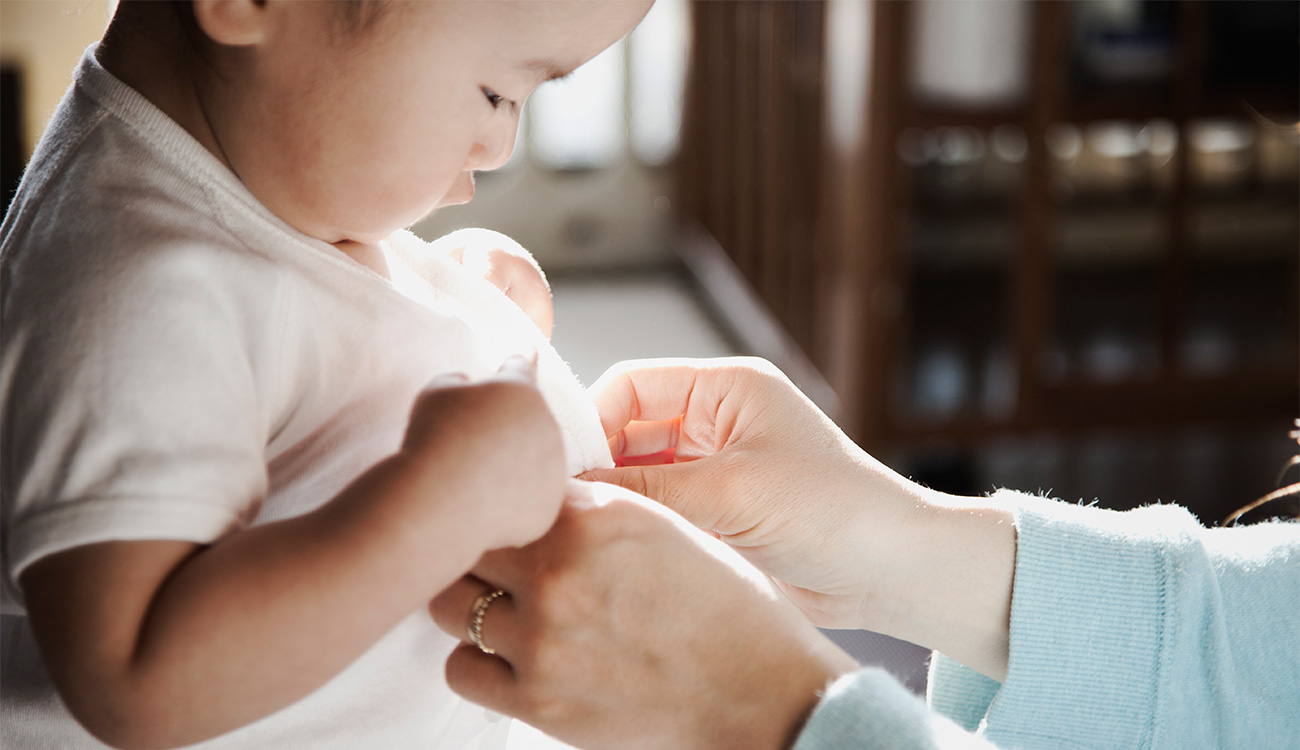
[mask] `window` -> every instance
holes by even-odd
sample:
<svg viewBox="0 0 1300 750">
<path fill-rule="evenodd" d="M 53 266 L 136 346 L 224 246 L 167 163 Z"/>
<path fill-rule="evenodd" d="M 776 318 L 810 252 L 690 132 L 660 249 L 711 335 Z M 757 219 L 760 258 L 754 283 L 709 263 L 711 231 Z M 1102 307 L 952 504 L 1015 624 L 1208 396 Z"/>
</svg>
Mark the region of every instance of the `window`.
<svg viewBox="0 0 1300 750">
<path fill-rule="evenodd" d="M 540 87 L 526 104 L 514 155 L 500 171 L 481 175 L 473 203 L 444 209 L 415 226 L 416 233 L 430 239 L 463 226 L 485 226 L 509 234 L 534 253 L 549 271 L 573 266 L 643 264 L 666 252 L 670 237 L 671 174 L 664 168 L 677 154 L 690 35 L 688 0 L 658 0 L 634 32 L 565 78 Z"/>
</svg>

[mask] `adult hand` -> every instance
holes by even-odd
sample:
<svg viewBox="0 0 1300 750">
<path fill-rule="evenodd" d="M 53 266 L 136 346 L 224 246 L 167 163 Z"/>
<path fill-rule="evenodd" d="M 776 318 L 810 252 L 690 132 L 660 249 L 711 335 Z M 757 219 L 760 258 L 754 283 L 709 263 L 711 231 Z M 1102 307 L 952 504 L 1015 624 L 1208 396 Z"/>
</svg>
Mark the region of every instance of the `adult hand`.
<svg viewBox="0 0 1300 750">
<path fill-rule="evenodd" d="M 987 499 L 958 499 L 908 481 L 863 451 L 771 364 L 751 357 L 713 360 L 649 360 L 624 363 L 608 371 L 591 389 L 615 458 L 626 465 L 627 457 L 656 456 L 658 463 L 589 472 L 584 478 L 615 483 L 662 502 L 699 527 L 710 530 L 769 576 L 815 624 L 829 628 L 870 628 L 939 649 L 994 677 L 1004 672 L 1014 540 L 1010 512 Z"/>
<path fill-rule="evenodd" d="M 897 537 L 892 530 L 908 521 L 924 490 L 886 468 L 855 445 L 772 364 L 752 357 L 714 360 L 655 360 L 623 363 L 609 371 L 590 389 L 616 460 L 656 453 L 668 463 L 593 471 L 585 478 L 618 484 L 662 502 L 699 527 L 711 531 L 770 576 L 815 624 L 825 627 L 862 627 L 886 614 L 890 603 L 873 598 L 870 574 L 877 559 L 891 557 Z"/>
<path fill-rule="evenodd" d="M 617 487 L 574 481 L 555 526 L 540 540 L 526 547 L 487 552 L 472 573 L 433 599 L 430 609 L 435 621 L 448 633 L 467 641 L 468 616 L 477 598 L 500 587 L 509 594 L 493 601 L 482 618 L 482 642 L 497 652 L 490 655 L 464 642 L 447 661 L 447 680 L 452 689 L 474 702 L 520 718 L 558 738 L 585 748 L 658 748 L 677 750 L 729 748 L 787 748 L 825 685 L 857 664 L 817 632 L 765 579 L 729 549 L 656 504 Z"/>
</svg>

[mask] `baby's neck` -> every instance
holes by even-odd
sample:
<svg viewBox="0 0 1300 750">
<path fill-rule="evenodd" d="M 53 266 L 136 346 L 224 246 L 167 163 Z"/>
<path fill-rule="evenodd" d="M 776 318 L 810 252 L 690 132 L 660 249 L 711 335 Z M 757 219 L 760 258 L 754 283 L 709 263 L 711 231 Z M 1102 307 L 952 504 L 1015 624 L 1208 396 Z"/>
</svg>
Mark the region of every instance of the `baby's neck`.
<svg viewBox="0 0 1300 750">
<path fill-rule="evenodd" d="M 215 90 L 222 79 L 213 68 L 219 61 L 204 57 L 204 52 L 188 47 L 187 43 L 197 31 L 186 30 L 172 2 L 121 2 L 96 52 L 96 59 L 107 71 L 142 95 L 185 130 L 235 174 L 240 177 L 225 154 L 214 128 L 205 103 L 224 101 Z M 337 237 L 314 236 L 331 243 L 353 260 L 386 278 L 390 278 L 387 260 L 380 245 L 346 241 L 336 242 Z M 206 50 L 210 58 L 217 58 L 216 51 L 211 47 Z"/>
<path fill-rule="evenodd" d="M 230 166 L 210 126 L 197 91 L 192 68 L 197 56 L 181 46 L 186 34 L 171 3 L 155 2 L 122 2 L 96 50 L 96 59 L 106 70 L 141 94 L 189 133 L 224 164 Z"/>
<path fill-rule="evenodd" d="M 345 253 L 354 261 L 387 279 L 392 279 L 388 262 L 382 244 L 365 244 L 346 240 L 341 242 L 334 243 L 334 247 Z"/>
</svg>

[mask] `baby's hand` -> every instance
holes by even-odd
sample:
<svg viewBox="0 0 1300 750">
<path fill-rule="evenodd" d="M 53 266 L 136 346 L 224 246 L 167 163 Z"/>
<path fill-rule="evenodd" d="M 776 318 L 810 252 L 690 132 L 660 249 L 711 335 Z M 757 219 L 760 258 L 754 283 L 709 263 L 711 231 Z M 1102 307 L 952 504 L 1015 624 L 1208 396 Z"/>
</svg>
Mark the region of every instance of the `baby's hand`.
<svg viewBox="0 0 1300 750">
<path fill-rule="evenodd" d="M 480 536 L 483 550 L 524 545 L 542 536 L 553 524 L 564 498 L 567 478 L 564 448 L 560 430 L 536 385 L 536 362 L 512 355 L 495 375 L 477 383 L 455 375 L 440 377 L 417 398 L 401 452 L 417 463 L 442 469 L 425 472 L 419 481 L 426 483 L 432 496 L 448 496 L 463 510 L 454 517 L 464 519 L 465 533 Z M 447 471 L 447 467 L 461 467 L 465 470 Z"/>
<path fill-rule="evenodd" d="M 506 235 L 488 229 L 473 228 L 455 231 L 437 240 L 434 244 L 447 249 L 450 257 L 499 288 L 527 314 L 549 340 L 553 327 L 553 311 L 550 287 L 542 270 L 528 251 Z"/>
</svg>

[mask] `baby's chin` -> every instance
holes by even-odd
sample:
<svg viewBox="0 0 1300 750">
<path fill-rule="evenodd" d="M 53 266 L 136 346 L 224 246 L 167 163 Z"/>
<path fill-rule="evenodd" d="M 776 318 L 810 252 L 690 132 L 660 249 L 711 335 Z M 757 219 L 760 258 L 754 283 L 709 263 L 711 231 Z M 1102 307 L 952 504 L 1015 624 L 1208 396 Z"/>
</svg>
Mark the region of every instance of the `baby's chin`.
<svg viewBox="0 0 1300 750">
<path fill-rule="evenodd" d="M 471 180 L 457 180 L 442 195 L 426 196 L 417 204 L 361 206 L 354 203 L 339 207 L 334 211 L 313 211 L 312 220 L 301 222 L 288 221 L 305 234 L 332 244 L 349 241 L 361 244 L 373 244 L 385 239 L 397 231 L 411 227 L 443 207 L 468 203 L 474 195 L 474 186 Z"/>
<path fill-rule="evenodd" d="M 431 213 L 438 208 L 469 203 L 475 195 L 475 185 L 472 175 L 466 174 L 464 178 L 455 181 L 439 200 L 435 204 L 433 209 L 426 213 Z"/>
<path fill-rule="evenodd" d="M 374 245 L 386 239 L 398 230 L 405 228 L 404 226 L 395 225 L 390 228 L 358 230 L 333 229 L 317 233 L 307 233 L 316 238 L 333 245 Z"/>
<path fill-rule="evenodd" d="M 346 242 L 353 242 L 364 245 L 370 245 L 385 240 L 395 232 L 409 228 L 435 211 L 435 207 L 406 213 L 399 216 L 389 215 L 366 221 L 358 221 L 345 225 L 322 226 L 317 232 L 306 233 L 331 244 Z"/>
</svg>

